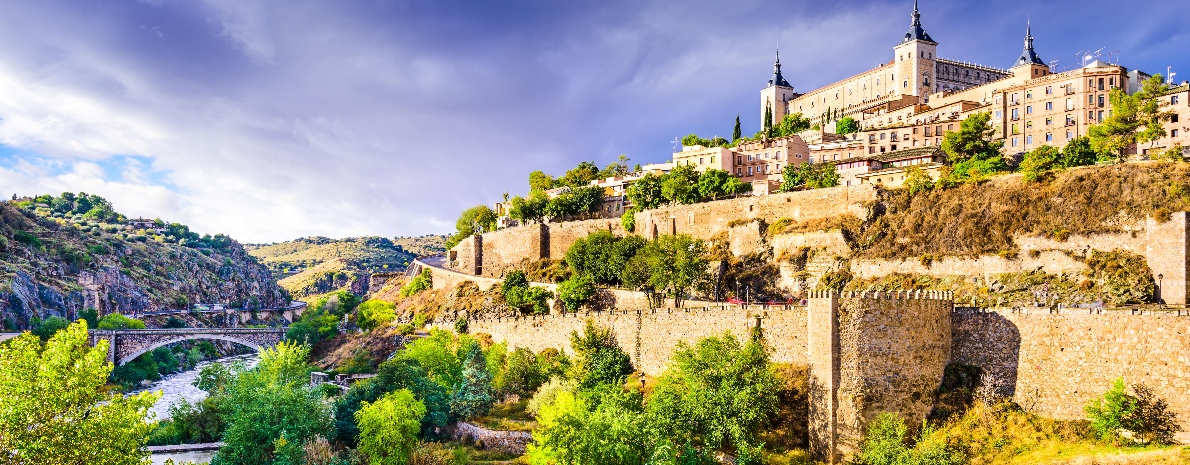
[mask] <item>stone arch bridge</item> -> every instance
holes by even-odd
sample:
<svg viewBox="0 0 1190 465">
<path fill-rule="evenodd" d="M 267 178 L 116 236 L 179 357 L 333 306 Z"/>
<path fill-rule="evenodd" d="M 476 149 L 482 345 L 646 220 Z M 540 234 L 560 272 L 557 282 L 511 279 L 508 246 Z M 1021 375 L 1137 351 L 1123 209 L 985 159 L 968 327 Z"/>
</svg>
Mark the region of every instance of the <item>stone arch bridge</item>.
<svg viewBox="0 0 1190 465">
<path fill-rule="evenodd" d="M 116 366 L 122 365 L 145 353 L 166 345 L 182 341 L 203 339 L 228 341 L 251 347 L 259 351 L 277 344 L 284 338 L 285 328 L 184 328 L 180 329 L 134 329 L 112 330 L 89 330 L 89 341 L 93 346 L 100 340 L 109 340 L 108 361 Z"/>
</svg>

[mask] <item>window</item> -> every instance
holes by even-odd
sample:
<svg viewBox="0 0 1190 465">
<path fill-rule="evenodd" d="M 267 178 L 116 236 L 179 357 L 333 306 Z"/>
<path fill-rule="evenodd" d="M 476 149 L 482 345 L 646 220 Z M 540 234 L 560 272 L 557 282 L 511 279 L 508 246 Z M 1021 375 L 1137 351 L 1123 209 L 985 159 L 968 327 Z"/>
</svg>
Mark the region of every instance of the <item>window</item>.
<svg viewBox="0 0 1190 465">
<path fill-rule="evenodd" d="M 1047 126 L 1052 125 L 1053 121 L 1053 118 L 1051 117 L 1047 117 L 1045 121 L 1045 123 Z"/>
<path fill-rule="evenodd" d="M 907 80 L 905 81 L 903 81 L 903 88 L 907 88 Z"/>
<path fill-rule="evenodd" d="M 748 167 L 748 175 L 751 176 L 753 175 L 753 167 L 749 166 L 751 167 Z"/>
<path fill-rule="evenodd" d="M 1026 93 L 1026 98 L 1032 98 L 1032 90 L 1027 90 Z"/>
<path fill-rule="evenodd" d="M 995 118 L 997 119 L 1001 119 L 1002 117 L 1002 112 L 998 110 L 995 113 Z"/>
<path fill-rule="evenodd" d="M 1053 93 L 1053 89 L 1052 86 L 1047 86 L 1045 89 L 1045 94 L 1049 95 Z"/>
<path fill-rule="evenodd" d="M 753 159 L 753 155 L 749 154 L 748 157 L 747 155 L 748 161 L 752 161 Z"/>
<path fill-rule="evenodd" d="M 1176 95 L 1171 97 L 1171 105 L 1176 105 L 1178 102 L 1178 95 L 1177 97 Z"/>
<path fill-rule="evenodd" d="M 1019 134 L 1019 129 L 1017 124 L 1012 124 L 1011 127 L 1011 133 L 1014 135 Z"/>
<path fill-rule="evenodd" d="M 1098 90 L 1104 90 L 1104 80 L 1103 78 L 1099 78 L 1098 81 Z"/>
<path fill-rule="evenodd" d="M 1104 107 L 1105 103 L 1105 96 L 1101 94 L 1098 98 L 1098 106 L 1100 107 Z"/>
<path fill-rule="evenodd" d="M 1068 139 L 1072 139 L 1073 137 L 1073 133 L 1071 130 L 1067 130 L 1066 133 L 1066 138 Z"/>
<path fill-rule="evenodd" d="M 1026 145 L 1031 145 L 1033 142 L 1032 135 L 1028 135 L 1027 137 L 1026 135 Z"/>
<path fill-rule="evenodd" d="M 715 156 L 711 156 L 710 159 L 710 163 L 713 164 L 715 163 Z"/>
<path fill-rule="evenodd" d="M 880 133 L 880 137 L 879 137 L 881 140 L 886 139 L 886 134 L 884 133 Z"/>
<path fill-rule="evenodd" d="M 1018 109 L 1016 108 L 1015 108 L 1011 110 L 1011 119 L 1015 121 L 1019 119 Z"/>
<path fill-rule="evenodd" d="M 1171 132 L 1171 137 L 1178 137 L 1179 133 L 1179 130 L 1177 129 L 1173 129 Z"/>
<path fill-rule="evenodd" d="M 1048 142 L 1052 142 L 1053 138 L 1052 133 L 1047 133 L 1045 137 L 1045 140 Z"/>
<path fill-rule="evenodd" d="M 743 162 L 743 157 L 741 156 L 737 156 L 737 164 L 742 164 Z"/>
<path fill-rule="evenodd" d="M 1030 120 L 1031 121 L 1026 121 L 1026 128 L 1032 128 L 1032 121 Z"/>
<path fill-rule="evenodd" d="M 1097 120 L 1102 121 L 1104 116 L 1104 112 L 1103 111 L 1099 111 L 1097 116 Z"/>
<path fill-rule="evenodd" d="M 699 163 L 700 165 L 704 164 L 704 158 L 700 157 L 699 159 Z"/>
<path fill-rule="evenodd" d="M 737 176 L 741 176 L 743 175 L 742 168 L 737 168 Z"/>
<path fill-rule="evenodd" d="M 776 151 L 775 154 L 775 158 L 780 158 L 781 154 L 781 151 Z M 713 158 L 712 161 L 713 163 Z"/>
<path fill-rule="evenodd" d="M 1016 147 L 1018 144 L 1018 140 L 1016 137 L 1012 137 L 1014 138 L 1011 138 L 1011 146 Z"/>
<path fill-rule="evenodd" d="M 1115 87 L 1115 84 L 1114 77 L 1110 77 L 1112 78 L 1109 78 L 1109 87 Z"/>
<path fill-rule="evenodd" d="M 1088 119 L 1090 120 L 1094 120 L 1094 111 L 1089 111 L 1088 114 Z"/>
<path fill-rule="evenodd" d="M 1089 105 L 1093 105 L 1094 103 L 1094 95 L 1089 95 L 1088 98 L 1088 103 Z"/>
<path fill-rule="evenodd" d="M 1070 111 L 1074 110 L 1073 98 L 1067 98 L 1066 101 L 1066 111 Z"/>
<path fill-rule="evenodd" d="M 1026 114 L 1032 114 L 1032 106 L 1030 105 L 1028 106 L 1026 106 Z"/>
<path fill-rule="evenodd" d="M 949 131 L 953 130 L 953 124 L 948 124 L 947 127 L 947 131 Z"/>
<path fill-rule="evenodd" d="M 1171 123 L 1175 123 L 1179 122 L 1179 115 L 1175 113 L 1175 114 L 1172 115 L 1170 121 Z"/>
<path fill-rule="evenodd" d="M 1054 109 L 1053 108 L 1053 102 L 1046 102 L 1045 107 L 1046 111 Z"/>
</svg>

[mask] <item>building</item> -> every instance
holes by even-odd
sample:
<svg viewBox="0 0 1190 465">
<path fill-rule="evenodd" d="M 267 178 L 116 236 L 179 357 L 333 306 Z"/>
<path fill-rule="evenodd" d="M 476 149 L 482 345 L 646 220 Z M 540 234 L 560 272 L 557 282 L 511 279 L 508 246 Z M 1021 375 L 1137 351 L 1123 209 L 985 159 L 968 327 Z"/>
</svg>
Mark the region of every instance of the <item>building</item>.
<svg viewBox="0 0 1190 465">
<path fill-rule="evenodd" d="M 1139 150 L 1141 154 L 1154 155 L 1162 153 L 1171 148 L 1181 146 L 1183 156 L 1190 156 L 1190 114 L 1190 82 L 1183 81 L 1180 85 L 1172 88 L 1159 99 L 1160 111 L 1168 111 L 1173 113 L 1169 121 L 1163 123 L 1165 136 L 1153 143 L 1141 146 Z"/>
</svg>

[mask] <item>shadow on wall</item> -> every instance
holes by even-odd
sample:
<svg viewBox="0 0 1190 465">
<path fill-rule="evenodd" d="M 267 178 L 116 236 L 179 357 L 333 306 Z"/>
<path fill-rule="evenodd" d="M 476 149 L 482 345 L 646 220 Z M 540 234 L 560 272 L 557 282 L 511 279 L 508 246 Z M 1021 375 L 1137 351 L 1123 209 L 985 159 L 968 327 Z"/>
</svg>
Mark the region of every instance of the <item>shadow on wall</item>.
<svg viewBox="0 0 1190 465">
<path fill-rule="evenodd" d="M 992 383 L 1000 394 L 1021 401 L 1016 392 L 1021 346 L 1021 334 L 1015 323 L 998 313 L 981 311 L 973 308 L 956 308 L 954 314 L 952 348 L 952 362 L 975 365 L 983 369 L 982 383 Z M 1028 396 L 1029 392 L 1020 394 Z"/>
</svg>

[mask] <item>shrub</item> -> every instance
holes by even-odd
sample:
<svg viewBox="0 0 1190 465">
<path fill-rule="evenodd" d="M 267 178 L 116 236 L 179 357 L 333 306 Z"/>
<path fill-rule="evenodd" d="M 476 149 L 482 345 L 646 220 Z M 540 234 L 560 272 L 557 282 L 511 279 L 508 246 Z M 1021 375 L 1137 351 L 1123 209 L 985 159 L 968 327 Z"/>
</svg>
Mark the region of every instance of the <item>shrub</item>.
<svg viewBox="0 0 1190 465">
<path fill-rule="evenodd" d="M 564 391 L 569 392 L 573 392 L 575 388 L 574 384 L 559 376 L 555 376 L 544 384 L 537 388 L 527 404 L 526 410 L 532 414 L 536 414 L 545 406 L 552 405 L 559 393 Z"/>
<path fill-rule="evenodd" d="M 461 334 L 466 334 L 468 329 L 468 320 L 464 317 L 459 317 L 456 321 L 454 327 L 456 333 Z"/>
<path fill-rule="evenodd" d="M 525 348 L 518 348 L 507 356 L 505 373 L 501 376 L 501 389 L 503 393 L 515 395 L 524 398 L 536 390 L 545 380 L 536 356 L 533 352 Z"/>
<path fill-rule="evenodd" d="M 492 389 L 492 375 L 489 371 L 483 352 L 477 343 L 472 342 L 467 354 L 460 382 L 451 396 L 450 401 L 451 409 L 453 413 L 464 419 L 471 419 L 486 414 L 494 403 L 495 399 Z"/>
<path fill-rule="evenodd" d="M 43 245 L 41 240 L 35 235 L 26 231 L 16 231 L 13 235 L 16 241 L 35 248 L 39 248 Z"/>
<path fill-rule="evenodd" d="M 104 316 L 98 323 L 96 328 L 109 330 L 118 329 L 145 329 L 146 327 L 143 321 L 133 319 L 117 313 L 113 313 Z"/>
<path fill-rule="evenodd" d="M 568 311 L 575 312 L 592 301 L 595 295 L 596 291 L 594 283 L 592 279 L 585 275 L 579 274 L 564 282 L 558 286 L 558 294 Z"/>
<path fill-rule="evenodd" d="M 368 331 L 388 323 L 395 319 L 395 305 L 391 303 L 376 299 L 372 299 L 360 304 L 358 308 L 358 323 L 361 328 Z"/>
<path fill-rule="evenodd" d="M 168 329 L 186 328 L 187 326 L 185 321 L 176 317 L 171 316 L 165 322 L 162 327 Z"/>
<path fill-rule="evenodd" d="M 403 389 L 386 394 L 374 403 L 363 402 L 362 407 L 355 415 L 359 430 L 358 449 L 369 456 L 373 464 L 389 465 L 408 464 L 413 447 L 416 442 L 416 435 L 420 430 L 420 420 L 426 413 L 426 406 L 415 398 L 409 390 Z"/>
<path fill-rule="evenodd" d="M 1112 386 L 1105 394 L 1094 399 L 1083 409 L 1091 422 L 1090 426 L 1100 439 L 1105 441 L 1120 440 L 1119 430 L 1124 429 L 1127 419 L 1136 409 L 1136 399 L 1128 394 L 1122 378 L 1118 378 L 1113 381 Z"/>
<path fill-rule="evenodd" d="M 630 209 L 630 210 L 625 211 L 621 218 L 621 224 L 624 230 L 630 233 L 635 231 L 635 211 Z"/>
<path fill-rule="evenodd" d="M 432 288 L 432 272 L 427 268 L 422 270 L 421 274 L 415 277 L 401 289 L 400 294 L 403 297 L 408 297 Z"/>
<path fill-rule="evenodd" d="M 1142 384 L 1137 384 L 1132 386 L 1136 394 L 1135 408 L 1125 423 L 1127 428 L 1136 433 L 1143 441 L 1164 444 L 1175 444 L 1174 435 L 1182 430 L 1175 413 L 1169 410 L 1167 401 L 1159 398 L 1146 386 Z"/>
<path fill-rule="evenodd" d="M 286 338 L 293 341 L 305 342 L 312 345 L 338 334 L 338 328 L 339 318 L 323 309 L 319 309 L 314 311 L 303 314 L 301 319 L 291 325 L 286 333 Z"/>
</svg>

